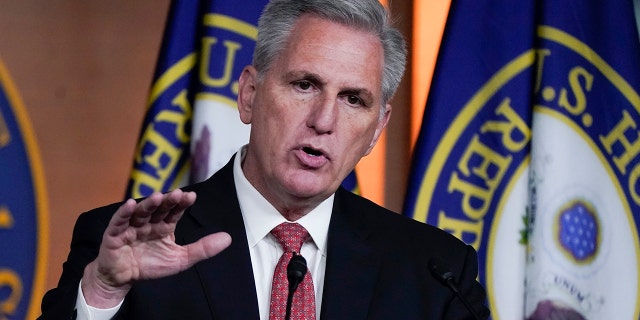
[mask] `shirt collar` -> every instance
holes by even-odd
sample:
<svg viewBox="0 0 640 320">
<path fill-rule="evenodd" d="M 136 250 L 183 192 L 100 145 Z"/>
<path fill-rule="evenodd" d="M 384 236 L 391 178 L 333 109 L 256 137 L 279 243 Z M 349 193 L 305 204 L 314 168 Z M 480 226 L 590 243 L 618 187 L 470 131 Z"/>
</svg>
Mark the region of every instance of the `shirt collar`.
<svg viewBox="0 0 640 320">
<path fill-rule="evenodd" d="M 287 221 L 253 186 L 246 178 L 242 170 L 241 165 L 246 153 L 247 146 L 245 144 L 236 154 L 233 166 L 234 180 L 238 198 L 247 234 L 248 243 L 250 248 L 255 246 L 258 242 L 268 235 L 273 228 L 282 223 Z M 326 242 L 331 214 L 333 206 L 334 193 L 315 208 L 303 217 L 296 221 L 308 231 L 313 241 L 319 250 L 326 251 Z"/>
</svg>

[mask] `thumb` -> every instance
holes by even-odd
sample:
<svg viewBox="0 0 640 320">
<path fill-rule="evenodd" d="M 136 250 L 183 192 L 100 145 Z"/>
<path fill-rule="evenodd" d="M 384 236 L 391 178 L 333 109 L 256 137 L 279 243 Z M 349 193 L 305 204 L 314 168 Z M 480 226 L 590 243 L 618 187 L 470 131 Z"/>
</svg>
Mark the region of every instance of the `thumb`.
<svg viewBox="0 0 640 320">
<path fill-rule="evenodd" d="M 208 235 L 195 242 L 185 246 L 187 253 L 187 259 L 185 269 L 190 267 L 198 262 L 216 255 L 220 252 L 228 247 L 231 243 L 231 238 L 229 234 L 225 232 L 220 232 Z"/>
</svg>

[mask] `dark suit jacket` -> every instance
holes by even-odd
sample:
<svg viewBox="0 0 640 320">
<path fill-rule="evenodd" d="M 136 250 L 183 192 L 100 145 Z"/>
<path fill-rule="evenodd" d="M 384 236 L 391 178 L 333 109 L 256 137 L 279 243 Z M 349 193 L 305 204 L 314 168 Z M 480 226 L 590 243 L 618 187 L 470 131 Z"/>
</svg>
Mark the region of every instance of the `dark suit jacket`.
<svg viewBox="0 0 640 320">
<path fill-rule="evenodd" d="M 474 250 L 449 234 L 436 228 L 396 214 L 343 189 L 339 189 L 336 193 L 328 234 L 327 261 L 321 312 L 321 319 L 462 319 L 471 318 L 457 297 L 431 275 L 428 269 L 428 260 L 436 255 L 447 261 L 459 282 L 462 293 L 474 306 L 478 313 L 487 314 L 484 289 L 475 281 L 477 270 L 477 258 Z M 167 278 L 139 282 L 134 285 L 115 319 L 259 319 L 256 293 L 246 234 L 233 180 L 232 160 L 209 180 L 184 188 L 198 193 L 197 201 L 185 214 L 178 224 L 175 233 L 177 242 L 183 244 L 193 242 L 205 235 L 220 231 L 228 232 L 233 239 L 230 247 L 214 257 L 201 262 L 188 270 Z M 96 257 L 103 233 L 112 215 L 121 203 L 117 203 L 90 211 L 80 216 L 74 229 L 70 252 L 57 288 L 50 290 L 45 296 L 42 303 L 43 319 L 72 319 L 78 285 L 86 265 Z"/>
</svg>

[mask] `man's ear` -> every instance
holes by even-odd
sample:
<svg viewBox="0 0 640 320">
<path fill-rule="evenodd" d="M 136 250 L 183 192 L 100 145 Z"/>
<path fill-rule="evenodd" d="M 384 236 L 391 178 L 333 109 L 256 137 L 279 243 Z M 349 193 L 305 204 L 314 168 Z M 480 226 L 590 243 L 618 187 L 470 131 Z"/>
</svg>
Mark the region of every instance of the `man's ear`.
<svg viewBox="0 0 640 320">
<path fill-rule="evenodd" d="M 246 124 L 250 124 L 252 119 L 252 109 L 255 96 L 256 92 L 257 78 L 257 70 L 252 66 L 246 66 L 243 70 L 240 76 L 239 81 L 237 104 L 240 116 L 241 121 Z"/>
<path fill-rule="evenodd" d="M 369 147 L 366 151 L 364 155 L 365 156 L 369 154 L 372 150 L 380 137 L 390 118 L 392 108 L 390 104 L 386 104 L 384 109 L 383 114 L 381 119 L 379 119 L 374 135 Z"/>
</svg>

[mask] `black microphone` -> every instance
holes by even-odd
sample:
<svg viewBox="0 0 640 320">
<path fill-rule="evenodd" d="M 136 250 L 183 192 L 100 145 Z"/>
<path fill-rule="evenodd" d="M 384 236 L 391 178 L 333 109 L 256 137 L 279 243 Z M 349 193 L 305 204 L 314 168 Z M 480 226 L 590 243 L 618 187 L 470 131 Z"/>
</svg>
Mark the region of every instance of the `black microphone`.
<svg viewBox="0 0 640 320">
<path fill-rule="evenodd" d="M 290 316 L 292 301 L 295 291 L 300 283 L 302 282 L 307 271 L 307 267 L 305 258 L 301 255 L 293 251 L 293 255 L 289 262 L 287 266 L 287 278 L 289 283 L 289 287 L 287 301 L 286 309 L 285 320 L 289 320 Z"/>
<path fill-rule="evenodd" d="M 460 292 L 456 281 L 454 273 L 450 271 L 450 270 L 446 263 L 440 257 L 434 257 L 429 260 L 429 269 L 434 277 L 438 280 L 444 285 L 448 287 L 458 298 L 463 304 L 468 311 L 474 318 L 479 320 L 481 319 L 470 304 L 464 297 Z"/>
</svg>

